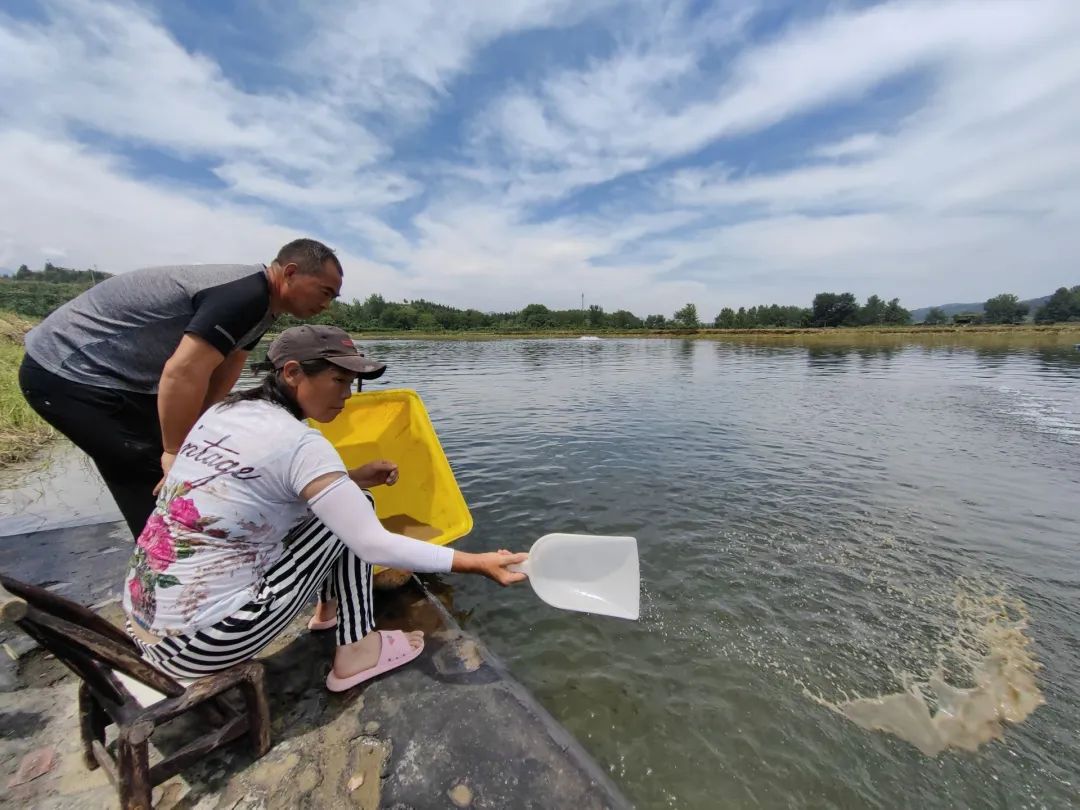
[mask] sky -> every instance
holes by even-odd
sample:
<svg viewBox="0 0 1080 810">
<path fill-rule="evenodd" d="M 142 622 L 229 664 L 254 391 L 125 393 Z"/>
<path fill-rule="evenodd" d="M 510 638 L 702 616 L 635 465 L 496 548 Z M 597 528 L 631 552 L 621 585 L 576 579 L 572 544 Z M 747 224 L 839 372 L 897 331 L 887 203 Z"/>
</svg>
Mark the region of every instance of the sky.
<svg viewBox="0 0 1080 810">
<path fill-rule="evenodd" d="M 492 311 L 539 303 L 559 309 L 588 304 L 668 316 L 689 301 L 710 321 L 721 308 L 771 303 L 806 305 L 821 290 L 899 298 L 909 308 L 1015 292 L 1023 299 L 1080 283 L 1080 6 L 1076 0 L 938 0 L 923 2 L 507 0 L 458 3 L 410 0 L 141 3 L 107 0 L 5 1 L 0 18 L 0 268 L 54 264 L 115 272 L 172 263 L 269 262 L 286 240 L 309 235 L 336 248 L 345 266 L 344 298 L 422 299 Z"/>
</svg>

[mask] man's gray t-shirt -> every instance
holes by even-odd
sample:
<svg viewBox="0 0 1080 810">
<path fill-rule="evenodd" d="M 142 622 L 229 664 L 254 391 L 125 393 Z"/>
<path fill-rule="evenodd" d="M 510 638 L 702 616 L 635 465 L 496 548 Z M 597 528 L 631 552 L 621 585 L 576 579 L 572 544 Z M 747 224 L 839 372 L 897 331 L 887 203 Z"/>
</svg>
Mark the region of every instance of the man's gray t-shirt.
<svg viewBox="0 0 1080 810">
<path fill-rule="evenodd" d="M 184 334 L 197 335 L 226 356 L 236 348 L 251 350 L 275 319 L 270 310 L 270 289 L 264 265 L 187 265 L 141 269 L 110 278 L 57 309 L 26 335 L 26 350 L 30 357 L 50 372 L 76 383 L 155 395 L 165 363 L 175 351 Z"/>
</svg>

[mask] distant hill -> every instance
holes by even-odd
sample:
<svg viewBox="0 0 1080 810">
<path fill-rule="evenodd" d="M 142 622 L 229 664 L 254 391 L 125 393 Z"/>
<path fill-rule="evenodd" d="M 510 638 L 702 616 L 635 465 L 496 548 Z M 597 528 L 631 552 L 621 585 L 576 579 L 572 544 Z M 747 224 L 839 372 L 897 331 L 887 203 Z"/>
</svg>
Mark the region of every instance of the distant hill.
<svg viewBox="0 0 1080 810">
<path fill-rule="evenodd" d="M 985 301 L 976 303 L 951 303 L 936 306 L 949 317 L 962 313 L 972 313 L 983 314 Z M 1021 302 L 1029 306 L 1029 312 L 1033 315 L 1036 310 L 1047 302 L 1051 296 L 1047 295 L 1038 298 L 1028 299 Z M 912 311 L 912 323 L 921 323 L 933 307 L 924 307 Z"/>
</svg>

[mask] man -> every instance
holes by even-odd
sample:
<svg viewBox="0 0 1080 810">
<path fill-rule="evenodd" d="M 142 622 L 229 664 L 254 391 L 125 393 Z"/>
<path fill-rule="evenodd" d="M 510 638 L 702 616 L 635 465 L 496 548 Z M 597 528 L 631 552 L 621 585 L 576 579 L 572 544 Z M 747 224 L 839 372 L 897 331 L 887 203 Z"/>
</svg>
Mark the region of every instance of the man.
<svg viewBox="0 0 1080 810">
<path fill-rule="evenodd" d="M 109 278 L 56 310 L 26 336 L 26 356 L 20 369 L 20 388 L 31 407 L 93 459 L 134 536 L 138 537 L 154 508 L 156 486 L 171 467 L 179 447 L 200 415 L 232 390 L 250 352 L 279 314 L 308 318 L 324 311 L 340 292 L 343 268 L 332 250 L 312 239 L 298 239 L 284 246 L 270 265 L 189 265 L 143 269 Z"/>
</svg>

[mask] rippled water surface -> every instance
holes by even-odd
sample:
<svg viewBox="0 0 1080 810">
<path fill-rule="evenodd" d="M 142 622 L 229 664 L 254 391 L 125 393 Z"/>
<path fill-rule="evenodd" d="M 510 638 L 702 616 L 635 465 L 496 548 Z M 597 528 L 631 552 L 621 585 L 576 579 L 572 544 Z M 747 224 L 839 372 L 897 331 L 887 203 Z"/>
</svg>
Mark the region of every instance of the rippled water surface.
<svg viewBox="0 0 1080 810">
<path fill-rule="evenodd" d="M 454 609 L 582 741 L 640 807 L 1073 807 L 1080 789 L 1080 561 L 1080 352 L 1063 350 L 992 352 L 958 348 L 850 349 L 767 348 L 695 341 L 369 342 L 367 350 L 391 365 L 380 385 L 414 387 L 422 393 L 473 513 L 477 527 L 461 548 L 524 547 L 551 530 L 634 535 L 640 540 L 644 618 L 636 623 L 564 613 L 541 604 L 526 587 L 499 591 L 487 583 L 452 577 Z M 1001 731 L 998 722 L 978 714 L 988 699 L 1026 718 Z M 948 733 L 925 746 L 931 712 Z M 911 701 L 924 703 L 925 723 L 911 712 Z"/>
<path fill-rule="evenodd" d="M 844 807 L 1080 807 L 1080 351 L 1061 349 L 1005 351 L 954 347 L 873 349 L 772 347 L 680 340 L 369 342 L 364 348 L 390 365 L 377 387 L 415 387 L 424 398 L 477 525 L 461 549 L 523 548 L 553 530 L 637 536 L 644 580 L 642 621 L 635 623 L 557 611 L 536 600 L 528 586 L 502 590 L 475 578 L 445 577 L 457 616 L 488 642 L 642 808 Z M 38 519 L 33 483 L 5 496 L 14 532 Z M 73 484 L 65 514 L 86 516 L 102 505 Z M 63 475 L 78 480 L 85 466 L 71 462 Z"/>
</svg>

